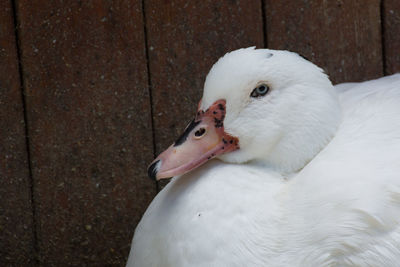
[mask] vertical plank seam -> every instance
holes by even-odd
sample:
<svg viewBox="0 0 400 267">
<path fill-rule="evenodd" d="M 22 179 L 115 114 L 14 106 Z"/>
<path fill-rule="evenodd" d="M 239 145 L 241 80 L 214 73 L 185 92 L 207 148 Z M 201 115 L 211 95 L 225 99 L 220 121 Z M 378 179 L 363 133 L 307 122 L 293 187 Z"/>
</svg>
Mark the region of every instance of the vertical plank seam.
<svg viewBox="0 0 400 267">
<path fill-rule="evenodd" d="M 37 230 L 36 211 L 34 192 L 34 184 L 32 167 L 31 162 L 31 152 L 30 147 L 29 132 L 27 110 L 25 94 L 25 86 L 23 72 L 24 74 L 23 68 L 20 42 L 19 21 L 17 10 L 16 0 L 11 0 L 14 28 L 15 41 L 16 45 L 18 66 L 18 71 L 20 83 L 20 89 L 22 101 L 23 115 L 24 124 L 25 128 L 25 141 L 27 154 L 27 158 L 30 192 L 32 215 L 33 246 L 34 254 L 33 259 L 36 266 L 40 265 L 39 253 L 38 236 Z"/>
<path fill-rule="evenodd" d="M 265 9 L 265 1 L 267 0 L 261 0 L 261 12 L 263 27 L 263 36 L 264 48 L 268 48 L 267 31 L 267 18 L 265 14 L 266 10 Z"/>
<path fill-rule="evenodd" d="M 261 0 L 262 16 L 263 34 L 263 40 L 264 48 L 268 48 L 267 35 L 267 30 L 266 13 L 266 0 Z"/>
<path fill-rule="evenodd" d="M 145 50 L 146 63 L 147 73 L 147 84 L 149 96 L 150 105 L 151 127 L 152 136 L 153 154 L 153 158 L 155 158 L 156 154 L 156 145 L 155 134 L 154 121 L 154 117 L 153 115 L 154 113 L 152 89 L 152 82 L 150 68 L 149 50 L 148 39 L 148 31 L 146 22 L 145 1 L 146 0 L 142 0 L 142 8 L 143 30 L 144 34 Z M 156 192 L 159 192 L 160 188 L 159 184 L 156 180 L 155 184 L 156 188 Z"/>
<path fill-rule="evenodd" d="M 382 62 L 383 74 L 386 75 L 388 74 L 387 70 L 386 51 L 386 40 L 385 36 L 386 32 L 385 25 L 385 0 L 381 0 L 380 3 L 380 10 L 381 36 L 381 44 Z"/>
</svg>

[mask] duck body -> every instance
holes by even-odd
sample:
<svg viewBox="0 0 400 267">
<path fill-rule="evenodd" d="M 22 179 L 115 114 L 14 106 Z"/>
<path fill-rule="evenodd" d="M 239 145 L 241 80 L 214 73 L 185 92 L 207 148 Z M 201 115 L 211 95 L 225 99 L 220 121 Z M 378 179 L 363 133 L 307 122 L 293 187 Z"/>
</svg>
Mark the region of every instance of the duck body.
<svg viewBox="0 0 400 267">
<path fill-rule="evenodd" d="M 153 200 L 136 229 L 127 267 L 166 266 L 377 266 L 400 266 L 400 75 L 398 74 L 367 82 L 337 85 L 336 90 L 341 111 L 341 118 L 336 131 L 328 143 L 299 170 L 286 173 L 273 166 L 255 161 L 243 163 L 233 163 L 213 160 L 189 173 L 175 177 Z"/>
</svg>

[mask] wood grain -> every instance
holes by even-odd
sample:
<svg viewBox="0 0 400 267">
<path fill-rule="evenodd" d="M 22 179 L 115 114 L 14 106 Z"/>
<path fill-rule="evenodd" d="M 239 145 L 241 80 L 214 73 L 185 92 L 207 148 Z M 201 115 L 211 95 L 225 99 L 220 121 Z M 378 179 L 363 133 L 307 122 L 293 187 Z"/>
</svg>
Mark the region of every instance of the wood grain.
<svg viewBox="0 0 400 267">
<path fill-rule="evenodd" d="M 400 1 L 396 0 L 384 0 L 383 3 L 382 15 L 383 19 L 383 24 L 384 28 L 383 31 L 384 35 L 385 67 L 385 74 L 391 74 L 400 72 Z"/>
<path fill-rule="evenodd" d="M 146 23 L 148 31 L 149 57 L 153 99 L 153 112 L 156 152 L 159 153 L 173 142 L 195 114 L 197 104 L 201 97 L 205 78 L 209 70 L 219 57 L 232 50 L 243 47 L 254 46 L 263 47 L 263 31 L 261 1 L 195 1 L 189 2 L 181 0 L 166 1 L 150 0 L 145 2 Z"/>
<path fill-rule="evenodd" d="M 22 59 L 31 145 L 32 168 L 34 181 L 38 240 L 41 264 L 46 265 L 63 266 L 124 265 L 129 251 L 133 230 L 145 209 L 155 194 L 155 184 L 146 176 L 146 167 L 153 157 L 150 108 L 146 64 L 143 19 L 141 1 L 39 1 L 21 0 L 18 4 L 20 23 Z"/>
<path fill-rule="evenodd" d="M 16 45 L 16 38 L 14 28 L 13 13 L 11 1 L 0 1 L 0 8 L 0 111 L 0 230 L 0 266 L 28 266 L 34 264 L 34 246 L 33 223 L 27 150 L 25 138 L 25 127 L 21 87 L 18 66 L 18 59 Z"/>
<path fill-rule="evenodd" d="M 37 244 L 39 263 L 44 266 L 124 266 L 134 229 L 141 216 L 156 192 L 154 183 L 146 177 L 146 168 L 153 158 L 154 152 L 159 153 L 175 140 L 193 116 L 201 96 L 205 77 L 216 60 L 227 52 L 242 47 L 254 46 L 264 47 L 264 38 L 270 49 L 288 49 L 300 53 L 326 70 L 333 82 L 360 81 L 374 78 L 400 71 L 400 5 L 398 0 L 351 0 L 254 1 L 234 0 L 230 1 L 136 0 L 109 1 L 17 0 L 17 9 L 30 147 L 36 223 L 32 217 L 31 189 L 25 133 L 24 108 L 22 99 L 11 1 L 1 1 L 0 6 L 0 128 L 0 193 L 0 266 L 35 266 L 35 244 Z M 33 224 L 38 238 L 35 242 Z M 146 60 L 146 47 L 150 61 Z"/>
<path fill-rule="evenodd" d="M 362 81 L 378 77 L 383 74 L 381 36 L 380 11 L 380 5 L 378 0 L 361 0 L 349 1 L 345 0 L 329 1 L 324 0 L 280 1 L 267 0 L 265 6 L 267 33 L 267 43 L 269 48 L 290 50 L 301 54 L 324 69 L 334 83 L 353 81 Z"/>
</svg>

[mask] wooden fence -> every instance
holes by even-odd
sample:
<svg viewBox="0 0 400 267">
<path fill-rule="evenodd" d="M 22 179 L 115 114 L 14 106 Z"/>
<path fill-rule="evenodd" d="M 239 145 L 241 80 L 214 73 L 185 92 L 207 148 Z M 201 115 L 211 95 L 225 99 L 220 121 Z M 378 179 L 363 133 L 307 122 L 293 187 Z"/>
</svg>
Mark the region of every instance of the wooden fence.
<svg viewBox="0 0 400 267">
<path fill-rule="evenodd" d="M 334 82 L 361 81 L 400 71 L 400 0 L 319 0 L 284 1 L 266 0 L 193 1 L 173 0 L 128 0 L 124 1 L 90 0 L 63 1 L 27 0 L 2 0 L 0 4 L 0 266 L 123 266 L 127 257 L 134 229 L 145 209 L 157 192 L 158 185 L 146 177 L 146 167 L 157 153 L 170 144 L 193 115 L 201 95 L 203 82 L 208 70 L 216 60 L 229 50 L 251 46 L 297 51 L 324 68 Z"/>
</svg>

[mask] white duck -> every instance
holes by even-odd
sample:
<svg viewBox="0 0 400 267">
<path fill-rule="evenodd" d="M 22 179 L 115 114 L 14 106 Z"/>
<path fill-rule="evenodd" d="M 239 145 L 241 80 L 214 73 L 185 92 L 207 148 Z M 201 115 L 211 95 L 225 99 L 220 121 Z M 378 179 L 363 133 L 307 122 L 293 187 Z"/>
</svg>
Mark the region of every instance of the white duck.
<svg viewBox="0 0 400 267">
<path fill-rule="evenodd" d="M 158 179 L 175 176 L 172 180 L 154 199 L 136 229 L 127 267 L 164 266 L 400 266 L 400 74 L 366 82 L 333 86 L 321 69 L 292 52 L 249 48 L 229 52 L 213 66 L 206 79 L 203 96 L 197 116 L 177 142 L 159 156 L 149 168 L 149 175 Z M 213 157 L 219 158 L 193 170 Z"/>
</svg>

